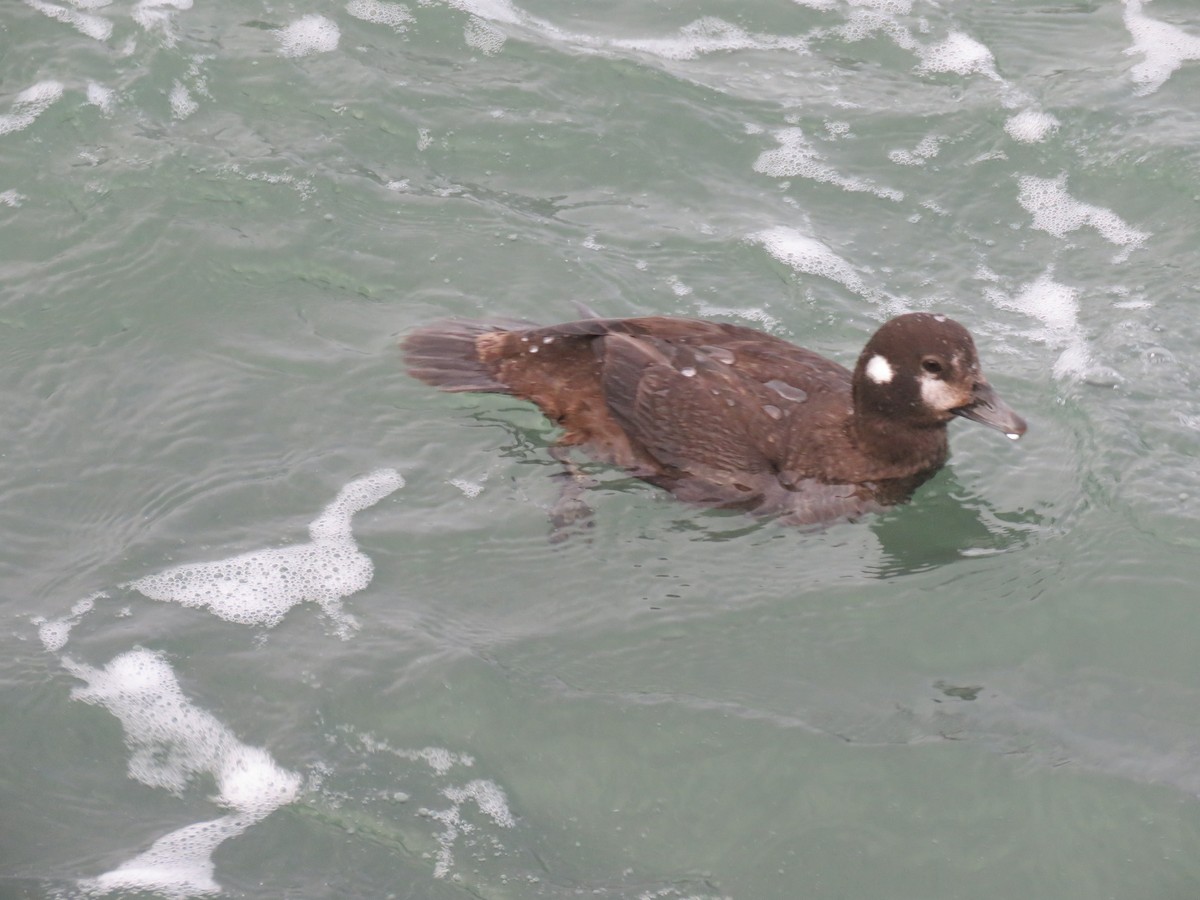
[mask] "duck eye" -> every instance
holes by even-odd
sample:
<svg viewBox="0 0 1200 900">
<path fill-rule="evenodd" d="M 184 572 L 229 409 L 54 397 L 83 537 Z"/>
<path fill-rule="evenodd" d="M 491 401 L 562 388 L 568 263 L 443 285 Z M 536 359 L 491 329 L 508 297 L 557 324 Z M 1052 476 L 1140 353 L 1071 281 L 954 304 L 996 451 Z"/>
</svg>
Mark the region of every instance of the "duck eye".
<svg viewBox="0 0 1200 900">
<path fill-rule="evenodd" d="M 943 370 L 943 366 L 941 362 L 934 358 L 927 358 L 922 361 L 922 368 L 927 372 L 931 374 L 940 374 Z"/>
</svg>

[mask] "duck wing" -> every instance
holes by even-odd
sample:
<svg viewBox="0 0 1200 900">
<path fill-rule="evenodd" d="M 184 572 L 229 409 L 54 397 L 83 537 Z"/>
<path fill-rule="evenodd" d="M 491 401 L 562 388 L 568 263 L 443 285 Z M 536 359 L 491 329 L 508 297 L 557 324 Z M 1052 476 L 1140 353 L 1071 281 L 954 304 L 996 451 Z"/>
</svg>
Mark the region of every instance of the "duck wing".
<svg viewBox="0 0 1200 900">
<path fill-rule="evenodd" d="M 687 501 L 758 509 L 771 496 L 770 507 L 782 509 L 784 497 L 778 495 L 793 488 L 781 485 L 781 462 L 789 457 L 790 420 L 812 393 L 829 397 L 845 382 L 848 390 L 849 373 L 817 355 L 774 338 L 734 326 L 695 323 L 703 327 L 667 335 L 662 328 L 636 333 L 631 329 L 611 330 L 593 345 L 601 364 L 601 383 L 608 412 L 632 442 L 660 465 L 662 470 L 650 479 Z"/>
</svg>

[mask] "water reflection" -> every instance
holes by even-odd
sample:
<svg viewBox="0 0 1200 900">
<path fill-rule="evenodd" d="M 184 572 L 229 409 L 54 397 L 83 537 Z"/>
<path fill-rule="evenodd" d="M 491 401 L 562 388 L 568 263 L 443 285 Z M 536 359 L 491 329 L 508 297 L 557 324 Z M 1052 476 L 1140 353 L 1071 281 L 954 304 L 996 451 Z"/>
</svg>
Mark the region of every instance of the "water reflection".
<svg viewBox="0 0 1200 900">
<path fill-rule="evenodd" d="M 968 557 L 1004 553 L 1027 545 L 1047 524 L 1043 517 L 1033 510 L 998 511 L 981 495 L 963 486 L 950 467 L 946 467 L 919 489 L 912 502 L 889 510 L 871 519 L 869 527 L 878 539 L 882 550 L 881 562 L 872 572 L 881 579 L 923 571 Z"/>
</svg>

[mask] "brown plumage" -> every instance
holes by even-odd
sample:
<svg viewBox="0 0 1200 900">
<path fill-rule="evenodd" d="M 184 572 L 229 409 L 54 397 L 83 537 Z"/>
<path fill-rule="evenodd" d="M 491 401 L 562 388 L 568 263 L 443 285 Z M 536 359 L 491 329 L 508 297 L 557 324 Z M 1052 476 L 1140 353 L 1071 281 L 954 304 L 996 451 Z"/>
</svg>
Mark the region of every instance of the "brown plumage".
<svg viewBox="0 0 1200 900">
<path fill-rule="evenodd" d="M 447 321 L 420 328 L 403 341 L 409 373 L 443 390 L 506 393 L 532 402 L 564 429 L 559 447 L 579 446 L 595 459 L 620 467 L 686 501 L 780 516 L 794 524 L 831 521 L 901 502 L 942 466 L 948 455 L 946 423 L 957 414 L 1020 436 L 1026 424 L 996 396 L 981 374 L 974 344 L 966 328 L 942 316 L 921 313 L 899 316 L 884 325 L 866 345 L 853 372 L 813 352 L 749 327 L 679 318 L 586 319 L 550 326 L 507 322 Z"/>
</svg>

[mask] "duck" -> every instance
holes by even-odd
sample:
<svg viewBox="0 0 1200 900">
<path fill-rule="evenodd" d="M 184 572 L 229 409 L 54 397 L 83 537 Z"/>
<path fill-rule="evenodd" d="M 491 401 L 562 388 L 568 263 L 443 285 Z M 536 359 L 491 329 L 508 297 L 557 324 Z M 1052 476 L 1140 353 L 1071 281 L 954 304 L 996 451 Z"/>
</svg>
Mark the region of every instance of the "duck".
<svg viewBox="0 0 1200 900">
<path fill-rule="evenodd" d="M 947 423 L 959 417 L 999 430 L 1015 441 L 1026 433 L 1027 423 L 1002 400 L 983 374 L 973 337 L 963 325 L 939 313 L 911 312 L 889 319 L 869 338 L 853 369 L 771 334 L 744 325 L 678 317 L 585 318 L 548 326 L 523 321 L 448 319 L 417 328 L 401 341 L 407 369 L 413 378 L 444 391 L 506 394 L 531 402 L 563 431 L 549 452 L 565 466 L 570 486 L 550 516 L 557 530 L 591 515 L 581 497 L 591 481 L 573 461 L 572 450 L 665 490 L 683 502 L 709 507 L 741 510 L 792 525 L 821 525 L 858 518 L 905 502 L 946 463 L 949 455 Z"/>
</svg>

